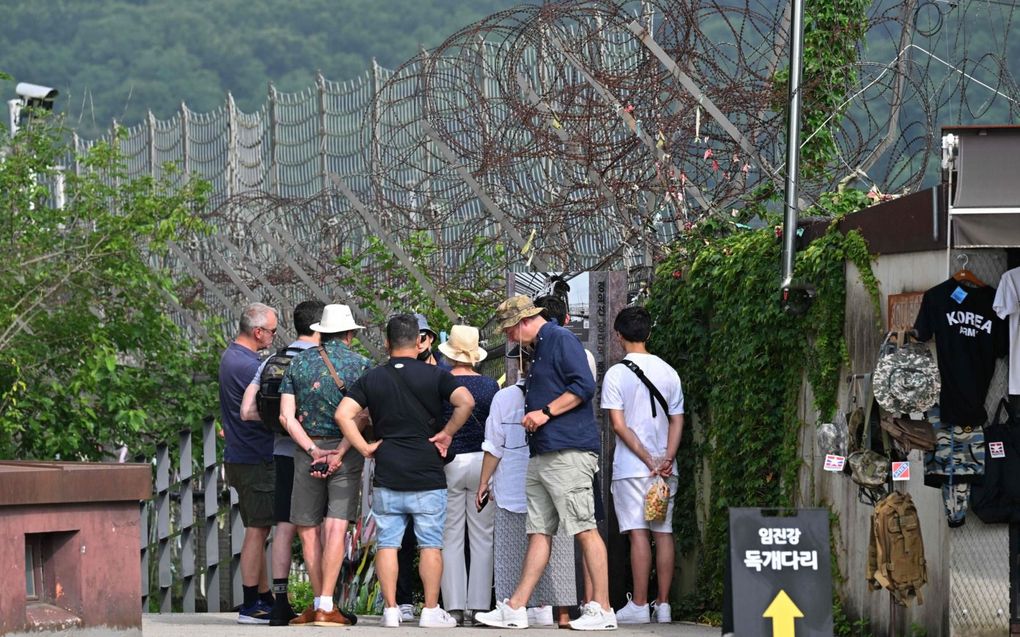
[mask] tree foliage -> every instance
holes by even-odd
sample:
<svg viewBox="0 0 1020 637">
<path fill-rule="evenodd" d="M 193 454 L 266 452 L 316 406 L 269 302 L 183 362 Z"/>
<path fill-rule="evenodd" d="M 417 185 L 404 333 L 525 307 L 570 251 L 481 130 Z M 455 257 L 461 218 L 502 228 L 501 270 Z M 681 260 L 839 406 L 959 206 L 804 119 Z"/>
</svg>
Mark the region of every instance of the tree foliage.
<svg viewBox="0 0 1020 637">
<path fill-rule="evenodd" d="M 28 459 L 101 459 L 115 445 L 127 444 L 132 453 L 148 452 L 149 443 L 175 437 L 179 430 L 199 427 L 203 418 L 215 410 L 217 342 L 193 343 L 171 319 L 168 307 L 174 289 L 169 275 L 150 266 L 150 257 L 164 251 L 167 241 L 204 230 L 199 214 L 210 186 L 204 182 L 183 180 L 183 184 L 148 178 L 127 181 L 116 145 L 99 144 L 80 158 L 81 174 L 66 174 L 67 204 L 62 210 L 54 206 L 50 190 L 57 164 L 67 155 L 66 132 L 42 118 L 20 129 L 0 161 L 0 353 L 0 457 Z"/>
<path fill-rule="evenodd" d="M 695 616 L 720 610 L 727 543 L 718 541 L 728 535 L 727 507 L 793 507 L 800 466 L 798 440 L 802 424 L 798 416 L 798 398 L 804 378 L 812 385 L 815 409 L 825 419 L 835 410 L 840 366 L 848 359 L 843 330 L 845 315 L 845 262 L 855 262 L 876 306 L 879 298 L 866 243 L 856 230 L 844 235 L 832 225 L 827 234 L 809 244 L 796 257 L 796 275 L 816 286 L 817 296 L 808 313 L 800 317 L 782 312 L 779 301 L 781 238 L 772 228 L 734 232 L 708 223 L 693 227 L 657 269 L 647 306 L 658 326 L 651 336 L 653 350 L 675 366 L 683 379 L 687 406 L 697 416 L 686 432 L 678 454 L 681 475 L 711 475 L 708 488 L 681 490 L 675 518 L 680 551 L 699 554 L 699 584 L 697 594 L 685 601 L 684 611 Z M 866 198 L 856 191 L 828 197 L 827 206 L 848 211 L 859 209 Z M 698 511 L 702 511 L 704 528 L 699 528 Z"/>
<path fill-rule="evenodd" d="M 160 118 L 172 117 L 183 100 L 193 111 L 208 112 L 222 105 L 229 90 L 241 109 L 250 113 L 264 105 L 269 81 L 287 93 L 312 87 L 317 69 L 332 80 L 348 80 L 365 74 L 374 58 L 384 67 L 395 68 L 417 53 L 420 46 L 434 47 L 461 28 L 492 13 L 519 4 L 508 0 L 476 0 L 468 3 L 437 0 L 366 0 L 281 2 L 277 0 L 218 1 L 97 0 L 93 2 L 58 1 L 3 3 L 4 28 L 0 30 L 0 51 L 4 51 L 4 67 L 17 79 L 57 87 L 61 92 L 60 105 L 75 128 L 91 139 L 108 130 L 113 118 L 128 126 L 143 122 L 147 108 Z"/>
</svg>

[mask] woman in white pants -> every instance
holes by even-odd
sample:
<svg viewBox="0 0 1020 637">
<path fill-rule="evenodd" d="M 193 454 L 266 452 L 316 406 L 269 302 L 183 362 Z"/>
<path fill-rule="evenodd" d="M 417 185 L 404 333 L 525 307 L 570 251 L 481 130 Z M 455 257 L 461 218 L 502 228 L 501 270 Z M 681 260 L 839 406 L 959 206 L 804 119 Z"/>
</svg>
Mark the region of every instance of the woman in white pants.
<svg viewBox="0 0 1020 637">
<path fill-rule="evenodd" d="M 481 473 L 483 456 L 482 445 L 485 435 L 484 424 L 488 416 L 491 402 L 499 387 L 495 380 L 477 373 L 473 367 L 486 357 L 486 352 L 478 346 L 478 329 L 457 324 L 451 328 L 449 339 L 438 347 L 452 367 L 451 372 L 460 384 L 470 391 L 475 400 L 474 412 L 456 434 L 448 452 L 456 455 L 446 466 L 448 504 L 444 536 L 443 559 L 444 563 L 441 588 L 444 607 L 463 624 L 465 611 L 487 610 L 492 602 L 494 507 L 488 505 L 479 510 L 474 501 Z M 470 553 L 470 570 L 465 559 L 465 531 Z"/>
</svg>

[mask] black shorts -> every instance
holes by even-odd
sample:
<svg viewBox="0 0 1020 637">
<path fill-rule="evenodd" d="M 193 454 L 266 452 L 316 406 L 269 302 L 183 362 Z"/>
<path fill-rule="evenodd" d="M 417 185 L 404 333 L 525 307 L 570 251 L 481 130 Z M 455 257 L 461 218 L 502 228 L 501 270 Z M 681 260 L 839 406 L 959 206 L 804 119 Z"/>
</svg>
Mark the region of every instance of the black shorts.
<svg viewBox="0 0 1020 637">
<path fill-rule="evenodd" d="M 276 522 L 290 522 L 291 512 L 291 503 L 294 475 L 294 460 L 292 456 L 274 455 L 275 471 L 275 485 L 274 518 Z"/>
</svg>

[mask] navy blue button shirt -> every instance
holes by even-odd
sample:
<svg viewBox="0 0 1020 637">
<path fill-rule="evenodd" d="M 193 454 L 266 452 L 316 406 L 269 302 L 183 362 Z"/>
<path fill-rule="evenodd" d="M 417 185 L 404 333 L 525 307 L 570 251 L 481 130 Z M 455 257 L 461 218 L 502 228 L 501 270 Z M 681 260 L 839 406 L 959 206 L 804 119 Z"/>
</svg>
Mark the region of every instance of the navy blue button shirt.
<svg viewBox="0 0 1020 637">
<path fill-rule="evenodd" d="M 548 322 L 540 328 L 534 344 L 533 361 L 527 380 L 526 412 L 540 410 L 566 391 L 582 399 L 582 403 L 566 413 L 557 414 L 530 436 L 530 451 L 532 456 L 555 451 L 570 450 L 600 452 L 600 438 L 591 402 L 596 388 L 583 346 L 573 333 L 553 322 Z"/>
</svg>

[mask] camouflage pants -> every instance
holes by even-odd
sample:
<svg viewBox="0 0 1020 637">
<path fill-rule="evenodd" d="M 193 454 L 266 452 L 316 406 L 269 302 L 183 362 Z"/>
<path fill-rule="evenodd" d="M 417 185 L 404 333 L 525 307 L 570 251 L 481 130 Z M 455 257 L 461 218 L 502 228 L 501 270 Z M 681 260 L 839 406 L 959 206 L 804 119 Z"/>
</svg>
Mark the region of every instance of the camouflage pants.
<svg viewBox="0 0 1020 637">
<path fill-rule="evenodd" d="M 925 484 L 942 488 L 944 504 L 949 526 L 954 527 L 964 524 L 971 483 L 984 475 L 985 452 L 984 433 L 981 426 L 954 425 L 941 422 L 939 411 L 936 407 L 928 411 L 929 419 L 935 431 L 935 451 L 925 453 Z"/>
</svg>

